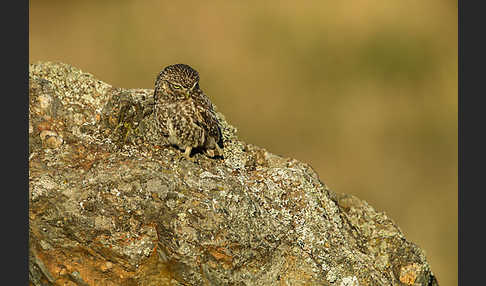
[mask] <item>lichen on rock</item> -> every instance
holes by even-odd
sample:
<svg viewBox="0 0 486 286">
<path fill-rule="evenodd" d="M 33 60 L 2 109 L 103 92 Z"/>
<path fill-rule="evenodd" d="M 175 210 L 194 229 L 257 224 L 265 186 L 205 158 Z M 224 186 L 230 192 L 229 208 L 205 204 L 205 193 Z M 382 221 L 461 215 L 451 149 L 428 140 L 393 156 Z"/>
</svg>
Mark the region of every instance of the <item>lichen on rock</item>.
<svg viewBox="0 0 486 286">
<path fill-rule="evenodd" d="M 158 133 L 152 118 L 152 90 L 115 88 L 76 68 L 62 63 L 41 62 L 29 65 L 29 278 L 32 285 L 438 285 L 422 250 L 407 240 L 394 222 L 383 213 L 378 213 L 367 203 L 353 196 L 336 193 L 328 189 L 308 164 L 275 155 L 262 148 L 241 141 L 236 134 L 236 128 L 227 123 L 223 115 L 218 113 L 222 126 L 224 150 L 222 158 L 209 158 L 201 153 L 194 154 L 192 160 L 186 159 L 180 150 L 167 145 L 162 134 Z"/>
</svg>

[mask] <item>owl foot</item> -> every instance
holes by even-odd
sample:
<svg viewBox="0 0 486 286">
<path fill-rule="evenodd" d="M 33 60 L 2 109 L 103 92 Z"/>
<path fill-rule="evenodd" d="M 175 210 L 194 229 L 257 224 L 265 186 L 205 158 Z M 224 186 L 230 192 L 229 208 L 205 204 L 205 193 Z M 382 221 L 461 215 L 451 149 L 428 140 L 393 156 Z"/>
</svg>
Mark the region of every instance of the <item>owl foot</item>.
<svg viewBox="0 0 486 286">
<path fill-rule="evenodd" d="M 184 156 L 189 160 L 193 160 L 190 156 L 192 149 L 192 147 L 191 146 L 187 146 L 185 149 Z"/>
<path fill-rule="evenodd" d="M 214 153 L 214 150 L 210 149 L 206 149 L 208 150 L 205 150 L 207 155 L 212 158 L 213 157 L 217 154 Z"/>
<path fill-rule="evenodd" d="M 204 152 L 208 157 L 215 158 L 216 156 L 221 157 L 223 156 L 223 153 L 221 149 L 218 145 L 214 145 L 215 149 L 211 149 L 207 148 L 204 150 Z"/>
</svg>

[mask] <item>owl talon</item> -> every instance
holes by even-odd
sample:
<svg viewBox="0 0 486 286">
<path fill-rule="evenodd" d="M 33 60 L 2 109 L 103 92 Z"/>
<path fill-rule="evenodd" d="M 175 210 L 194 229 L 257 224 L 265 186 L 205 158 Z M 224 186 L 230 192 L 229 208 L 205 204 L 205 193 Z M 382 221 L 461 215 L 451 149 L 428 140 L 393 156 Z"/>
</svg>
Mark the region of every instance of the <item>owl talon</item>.
<svg viewBox="0 0 486 286">
<path fill-rule="evenodd" d="M 206 149 L 206 154 L 211 157 L 215 157 L 215 153 L 214 150 L 210 149 L 208 149 L 207 151 Z"/>
<path fill-rule="evenodd" d="M 192 160 L 192 158 L 190 156 L 192 149 L 193 148 L 189 146 L 185 148 L 185 150 L 184 155 L 187 159 Z"/>
</svg>

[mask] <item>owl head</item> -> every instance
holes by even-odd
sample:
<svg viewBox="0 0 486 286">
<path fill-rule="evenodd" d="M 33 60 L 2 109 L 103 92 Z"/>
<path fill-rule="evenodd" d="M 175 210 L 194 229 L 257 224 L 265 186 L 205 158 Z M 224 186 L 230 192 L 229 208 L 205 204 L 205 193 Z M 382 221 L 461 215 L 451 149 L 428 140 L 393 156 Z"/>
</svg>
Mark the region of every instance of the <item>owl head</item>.
<svg viewBox="0 0 486 286">
<path fill-rule="evenodd" d="M 199 89 L 199 76 L 198 72 L 188 65 L 184 64 L 176 64 L 174 65 L 170 65 L 164 68 L 159 74 L 155 83 L 155 90 L 154 95 L 156 100 L 160 97 L 165 97 L 166 99 L 183 100 L 190 98 L 193 92 Z"/>
</svg>

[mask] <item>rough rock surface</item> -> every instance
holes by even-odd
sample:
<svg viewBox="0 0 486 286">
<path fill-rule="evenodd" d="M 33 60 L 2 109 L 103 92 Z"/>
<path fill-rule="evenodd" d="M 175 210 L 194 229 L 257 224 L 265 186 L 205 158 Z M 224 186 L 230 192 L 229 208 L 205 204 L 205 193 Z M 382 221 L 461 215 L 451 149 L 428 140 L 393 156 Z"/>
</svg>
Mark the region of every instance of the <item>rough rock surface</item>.
<svg viewBox="0 0 486 286">
<path fill-rule="evenodd" d="M 198 152 L 188 161 L 177 148 L 167 146 L 153 125 L 151 108 L 152 90 L 115 88 L 72 66 L 60 63 L 41 62 L 30 65 L 29 74 L 29 275 L 30 285 L 348 285 L 438 285 L 421 249 L 405 238 L 396 224 L 383 213 L 377 212 L 365 202 L 355 197 L 331 192 L 309 166 L 293 159 L 280 157 L 238 139 L 234 128 L 218 113 L 223 126 L 224 158 L 211 159 Z"/>
</svg>

